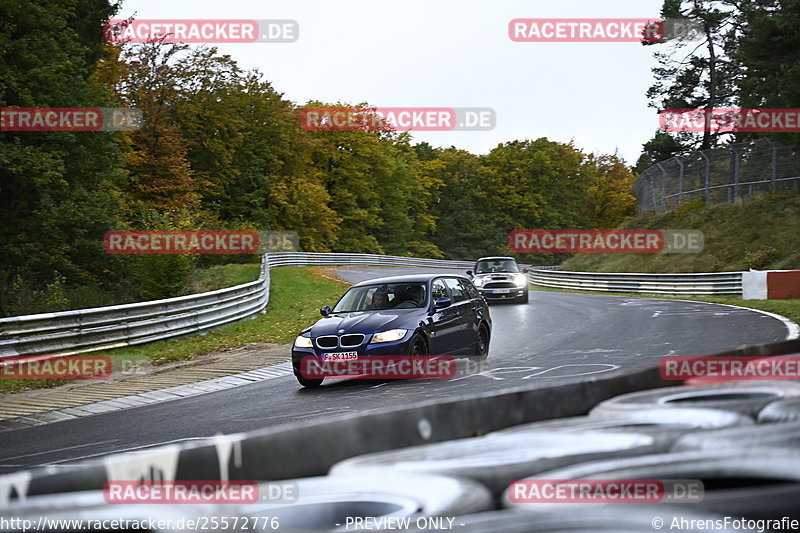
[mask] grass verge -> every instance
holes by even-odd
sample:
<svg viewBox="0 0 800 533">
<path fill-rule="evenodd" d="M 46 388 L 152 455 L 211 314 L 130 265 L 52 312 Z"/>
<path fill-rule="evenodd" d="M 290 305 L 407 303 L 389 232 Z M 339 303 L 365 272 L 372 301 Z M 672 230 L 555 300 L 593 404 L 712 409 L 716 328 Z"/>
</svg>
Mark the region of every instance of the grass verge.
<svg viewBox="0 0 800 533">
<path fill-rule="evenodd" d="M 302 329 L 319 318 L 319 308 L 325 305 L 332 305 L 346 290 L 347 284 L 321 275 L 307 268 L 299 267 L 279 267 L 271 271 L 270 298 L 266 313 L 201 334 L 139 346 L 92 353 L 92 355 L 105 355 L 111 358 L 113 368 L 127 369 L 193 359 L 214 352 L 222 351 L 249 343 L 290 343 Z M 53 387 L 67 383 L 71 380 L 37 379 L 20 380 L 12 379 L 0 379 L 0 394 L 28 389 Z M 252 276 L 247 268 L 237 269 L 230 276 L 243 276 L 241 283 L 251 281 Z M 253 267 L 253 265 L 229 265 L 237 267 Z"/>
<path fill-rule="evenodd" d="M 256 280 L 259 276 L 260 268 L 260 264 L 227 264 L 225 265 L 215 265 L 208 268 L 200 269 L 193 271 L 190 275 L 186 285 L 186 294 L 194 294 L 216 290 L 246 283 Z"/>
<path fill-rule="evenodd" d="M 759 195 L 735 204 L 706 205 L 699 198 L 682 204 L 670 212 L 660 214 L 645 212 L 621 225 L 623 229 L 691 229 L 702 230 L 704 234 L 704 249 L 699 253 L 591 253 L 577 254 L 566 260 L 561 266 L 563 270 L 599 272 L 631 272 L 664 273 L 740 271 L 744 270 L 795 269 L 800 268 L 800 233 L 796 230 L 800 222 L 800 195 L 786 192 Z"/>
</svg>

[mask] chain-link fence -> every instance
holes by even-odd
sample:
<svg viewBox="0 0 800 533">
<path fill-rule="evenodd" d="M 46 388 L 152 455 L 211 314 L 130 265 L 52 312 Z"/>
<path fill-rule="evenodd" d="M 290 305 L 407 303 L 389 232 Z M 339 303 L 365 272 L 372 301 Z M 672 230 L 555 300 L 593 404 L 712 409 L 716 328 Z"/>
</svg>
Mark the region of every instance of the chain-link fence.
<svg viewBox="0 0 800 533">
<path fill-rule="evenodd" d="M 704 198 L 707 204 L 720 203 L 733 203 L 739 199 L 763 192 L 800 191 L 800 151 L 797 147 L 784 145 L 764 138 L 750 143 L 741 143 L 713 149 L 697 151 L 688 156 L 676 157 L 660 162 L 644 171 L 637 179 L 634 185 L 634 193 L 637 198 L 639 212 L 648 211 L 665 212 L 673 209 L 682 203 L 697 198 Z"/>
</svg>

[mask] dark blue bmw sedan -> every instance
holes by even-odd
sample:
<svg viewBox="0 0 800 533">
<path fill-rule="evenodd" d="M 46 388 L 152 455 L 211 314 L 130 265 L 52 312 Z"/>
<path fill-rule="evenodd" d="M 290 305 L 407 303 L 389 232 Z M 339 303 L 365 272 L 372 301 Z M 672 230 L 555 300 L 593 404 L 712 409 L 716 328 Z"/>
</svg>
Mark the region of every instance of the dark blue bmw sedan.
<svg viewBox="0 0 800 533">
<path fill-rule="evenodd" d="M 361 282 L 351 287 L 332 308 L 325 306 L 320 311 L 323 318 L 302 332 L 295 340 L 292 351 L 294 373 L 301 385 L 308 387 L 320 386 L 322 379 L 310 379 L 302 375 L 300 369 L 302 358 L 312 356 L 321 361 L 345 361 L 368 357 L 393 356 L 459 355 L 482 359 L 488 355 L 492 326 L 487 304 L 467 277 L 453 274 L 421 274 L 380 278 Z"/>
</svg>

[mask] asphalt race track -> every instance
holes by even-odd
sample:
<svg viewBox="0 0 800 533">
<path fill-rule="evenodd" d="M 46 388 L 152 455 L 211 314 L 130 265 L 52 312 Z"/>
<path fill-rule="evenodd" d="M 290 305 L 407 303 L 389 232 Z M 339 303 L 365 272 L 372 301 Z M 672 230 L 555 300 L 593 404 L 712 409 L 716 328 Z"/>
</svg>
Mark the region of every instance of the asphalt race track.
<svg viewBox="0 0 800 533">
<path fill-rule="evenodd" d="M 784 340 L 788 330 L 782 321 L 758 312 L 719 305 L 652 299 L 560 293 L 532 292 L 529 304 L 494 304 L 491 309 L 494 326 L 489 358 L 484 369 L 448 380 L 375 382 L 358 380 L 330 381 L 317 390 L 302 390 L 292 375 L 193 397 L 3 433 L 0 437 L 0 474 L 41 465 L 70 468 L 75 461 L 113 452 L 211 436 L 216 434 L 243 432 L 287 423 L 463 395 L 469 395 L 530 383 L 554 383 L 618 369 L 649 365 L 666 355 L 698 355 L 743 345 Z M 380 268 L 334 269 L 337 275 L 352 282 L 381 276 L 426 271 L 447 272 L 443 269 Z"/>
</svg>

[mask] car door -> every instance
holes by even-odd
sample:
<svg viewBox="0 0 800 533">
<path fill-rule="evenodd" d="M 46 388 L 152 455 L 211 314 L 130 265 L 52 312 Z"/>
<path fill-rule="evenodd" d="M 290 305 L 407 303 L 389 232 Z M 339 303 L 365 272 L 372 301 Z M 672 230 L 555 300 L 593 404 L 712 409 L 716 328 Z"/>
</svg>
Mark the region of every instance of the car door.
<svg viewBox="0 0 800 533">
<path fill-rule="evenodd" d="M 474 322 L 475 312 L 473 303 L 457 278 L 444 278 L 445 283 L 450 292 L 451 298 L 453 301 L 452 307 L 457 309 L 458 322 L 454 342 L 454 353 L 465 353 L 472 349 L 475 341 L 475 333 L 472 332 L 472 322 Z"/>
<path fill-rule="evenodd" d="M 471 340 L 469 341 L 470 349 L 477 343 L 477 339 L 481 310 L 482 303 L 478 292 L 474 286 L 470 281 L 463 279 L 458 279 L 463 291 L 467 298 L 468 303 L 467 308 L 468 318 L 467 322 L 468 328 L 467 330 Z"/>
<path fill-rule="evenodd" d="M 431 342 L 430 353 L 438 355 L 454 353 L 458 349 L 461 321 L 460 308 L 454 304 L 449 307 L 437 310 L 432 308 L 430 319 L 430 338 Z M 431 307 L 440 298 L 452 298 L 450 291 L 442 278 L 435 278 L 431 285 Z"/>
</svg>

